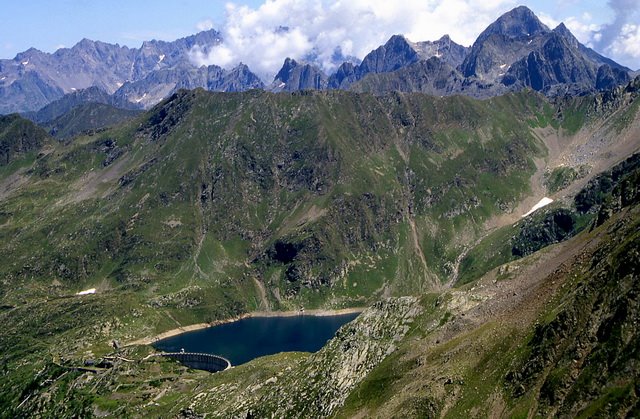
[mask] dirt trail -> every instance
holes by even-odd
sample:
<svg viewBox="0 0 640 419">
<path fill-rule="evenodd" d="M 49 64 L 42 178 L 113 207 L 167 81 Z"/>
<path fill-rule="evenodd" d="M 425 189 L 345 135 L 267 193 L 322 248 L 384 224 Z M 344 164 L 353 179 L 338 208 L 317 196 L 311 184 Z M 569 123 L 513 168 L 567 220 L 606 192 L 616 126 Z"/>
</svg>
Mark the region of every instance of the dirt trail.
<svg viewBox="0 0 640 419">
<path fill-rule="evenodd" d="M 28 182 L 29 178 L 26 174 L 27 170 L 25 168 L 24 170 L 20 170 L 10 175 L 1 181 L 0 182 L 0 199 L 4 199 L 11 195 L 14 191 L 18 190 L 21 186 Z"/>
<path fill-rule="evenodd" d="M 204 279 L 208 278 L 208 276 L 203 272 L 198 263 L 198 261 L 202 248 L 204 240 L 206 236 L 206 233 L 200 233 L 200 237 L 199 237 L 195 252 L 193 254 L 193 262 L 196 270 L 199 275 Z"/>
<path fill-rule="evenodd" d="M 466 256 L 470 250 L 471 250 L 481 242 L 485 237 L 491 233 L 491 231 L 487 231 L 479 237 L 474 243 L 465 247 L 461 253 L 457 257 L 453 267 L 451 277 L 445 285 L 445 288 L 452 288 L 459 279 L 459 271 L 462 261 Z"/>
<path fill-rule="evenodd" d="M 423 271 L 425 282 L 426 283 L 432 282 L 426 273 L 430 271 L 429 270 L 425 256 L 422 248 L 420 243 L 415 221 L 410 215 L 408 221 L 411 228 L 411 233 L 414 246 L 414 250 L 420 261 L 423 268 Z"/>
<path fill-rule="evenodd" d="M 125 173 L 132 158 L 128 155 L 122 157 L 105 169 L 96 171 L 92 170 L 72 184 L 69 189 L 71 192 L 67 197 L 56 203 L 59 205 L 65 205 L 69 203 L 77 203 L 87 199 L 96 198 L 98 189 L 110 183 L 114 183 L 118 179 Z M 108 192 L 109 188 L 101 195 L 103 196 Z"/>
<path fill-rule="evenodd" d="M 268 300 L 266 291 L 264 286 L 260 280 L 253 276 L 253 280 L 260 295 L 260 300 L 261 302 L 260 307 L 262 310 L 271 311 L 271 305 L 270 305 Z"/>
</svg>

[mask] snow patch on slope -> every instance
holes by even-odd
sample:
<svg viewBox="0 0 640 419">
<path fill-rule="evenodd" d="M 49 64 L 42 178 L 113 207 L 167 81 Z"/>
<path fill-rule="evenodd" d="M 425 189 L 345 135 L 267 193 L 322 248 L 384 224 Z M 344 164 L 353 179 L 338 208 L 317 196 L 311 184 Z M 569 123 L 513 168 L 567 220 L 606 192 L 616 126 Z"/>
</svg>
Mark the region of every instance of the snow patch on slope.
<svg viewBox="0 0 640 419">
<path fill-rule="evenodd" d="M 535 205 L 531 208 L 531 210 L 524 214 L 522 217 L 525 217 L 531 214 L 537 210 L 548 205 L 553 202 L 553 199 L 547 198 L 549 197 L 544 197 Z"/>
<path fill-rule="evenodd" d="M 96 293 L 96 289 L 95 288 L 92 288 L 76 293 L 76 295 L 85 295 L 94 294 Z"/>
</svg>

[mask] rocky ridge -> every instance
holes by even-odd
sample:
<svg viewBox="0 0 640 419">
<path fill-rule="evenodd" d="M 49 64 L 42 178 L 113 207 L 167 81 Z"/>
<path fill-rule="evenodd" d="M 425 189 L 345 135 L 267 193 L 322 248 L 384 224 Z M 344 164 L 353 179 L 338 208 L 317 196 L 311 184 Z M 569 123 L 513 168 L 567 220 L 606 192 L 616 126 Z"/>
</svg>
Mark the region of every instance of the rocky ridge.
<svg viewBox="0 0 640 419">
<path fill-rule="evenodd" d="M 323 90 L 327 88 L 328 84 L 328 77 L 324 74 L 320 68 L 312 64 L 306 63 L 299 63 L 293 59 L 287 58 L 284 63 L 282 68 L 275 77 L 273 82 L 269 88 L 272 92 L 286 91 L 290 92 L 302 90 Z"/>
<path fill-rule="evenodd" d="M 171 42 L 153 41 L 144 43 L 139 50 L 86 40 L 69 49 L 62 49 L 53 54 L 46 54 L 33 49 L 17 55 L 14 60 L 0 60 L 0 113 L 35 111 L 66 94 L 92 86 L 97 86 L 123 103 L 149 108 L 181 88 L 203 88 L 216 91 L 242 91 L 255 88 L 291 92 L 301 90 L 350 89 L 382 94 L 392 91 L 419 92 L 441 96 L 457 94 L 485 98 L 525 89 L 533 89 L 548 96 L 581 95 L 609 89 L 627 83 L 633 74 L 630 70 L 580 44 L 563 23 L 551 31 L 526 7 L 520 6 L 504 14 L 482 32 L 472 46 L 467 48 L 457 44 L 446 35 L 436 41 L 412 42 L 401 35 L 394 35 L 385 44 L 370 52 L 359 62 L 345 61 L 334 74 L 327 75 L 322 72 L 310 54 L 302 63 L 288 57 L 272 82 L 266 85 L 243 64 L 229 71 L 213 65 L 198 68 L 190 61 L 192 51 L 205 52 L 222 41 L 221 35 L 213 29 Z"/>
<path fill-rule="evenodd" d="M 170 42 L 152 40 L 144 42 L 140 48 L 132 48 L 84 39 L 71 48 L 62 48 L 51 54 L 32 49 L 19 54 L 13 59 L 0 60 L 0 113 L 36 111 L 67 94 L 91 87 L 96 87 L 110 95 L 125 87 L 124 91 L 116 94 L 116 98 L 125 98 L 128 106 L 155 104 L 182 87 L 203 87 L 212 89 L 234 91 L 263 86 L 254 75 L 248 76 L 246 67 L 241 66 L 233 70 L 225 71 L 219 68 L 209 68 L 199 69 L 191 63 L 190 52 L 196 48 L 204 52 L 221 41 L 220 34 L 213 29 Z M 140 82 L 150 89 L 135 97 L 131 94 L 136 82 Z M 150 99 L 141 101 L 145 92 Z M 185 76 L 179 74 L 186 69 Z"/>
</svg>

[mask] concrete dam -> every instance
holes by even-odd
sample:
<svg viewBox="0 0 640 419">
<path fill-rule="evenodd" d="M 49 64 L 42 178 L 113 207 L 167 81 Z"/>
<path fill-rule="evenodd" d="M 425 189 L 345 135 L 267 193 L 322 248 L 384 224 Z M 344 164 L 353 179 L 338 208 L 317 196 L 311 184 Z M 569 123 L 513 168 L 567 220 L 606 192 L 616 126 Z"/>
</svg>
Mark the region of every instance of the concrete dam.
<svg viewBox="0 0 640 419">
<path fill-rule="evenodd" d="M 216 372 L 223 371 L 231 367 L 230 361 L 223 357 L 215 355 L 203 353 L 183 352 L 170 352 L 168 353 L 159 353 L 157 356 L 169 357 L 176 360 L 190 368 L 195 369 L 203 370 L 211 372 Z"/>
</svg>

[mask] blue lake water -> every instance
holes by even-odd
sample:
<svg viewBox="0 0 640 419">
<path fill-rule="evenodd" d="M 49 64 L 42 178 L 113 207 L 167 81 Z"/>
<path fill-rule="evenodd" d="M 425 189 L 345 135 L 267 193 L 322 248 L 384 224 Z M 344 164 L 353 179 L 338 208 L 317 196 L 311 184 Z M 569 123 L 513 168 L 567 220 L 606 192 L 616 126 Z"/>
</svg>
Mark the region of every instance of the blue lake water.
<svg viewBox="0 0 640 419">
<path fill-rule="evenodd" d="M 156 349 L 169 352 L 177 352 L 183 349 L 187 352 L 196 352 L 213 354 L 222 356 L 228 359 L 232 365 L 240 365 L 258 357 L 283 352 L 294 351 L 315 352 L 322 348 L 328 340 L 335 336 L 336 331 L 344 324 L 356 318 L 359 313 L 330 316 L 321 316 L 303 315 L 288 317 L 252 317 L 196 331 L 188 332 L 161 340 L 153 344 Z"/>
</svg>

